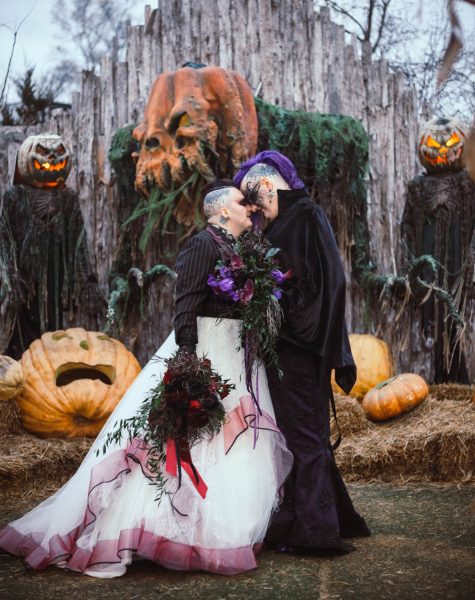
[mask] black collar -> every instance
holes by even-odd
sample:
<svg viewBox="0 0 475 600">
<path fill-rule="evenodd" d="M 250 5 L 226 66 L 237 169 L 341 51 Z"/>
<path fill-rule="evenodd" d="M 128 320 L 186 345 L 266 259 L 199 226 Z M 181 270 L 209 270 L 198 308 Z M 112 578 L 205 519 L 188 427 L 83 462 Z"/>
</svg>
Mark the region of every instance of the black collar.
<svg viewBox="0 0 475 600">
<path fill-rule="evenodd" d="M 213 232 L 219 236 L 222 240 L 228 243 L 235 244 L 236 240 L 232 234 L 228 231 L 218 225 L 212 224 L 208 224 L 208 227 L 212 228 Z"/>
<path fill-rule="evenodd" d="M 277 190 L 278 198 L 278 217 L 282 216 L 296 201 L 300 199 L 309 195 L 306 187 L 300 189 L 282 190 L 281 189 Z"/>
</svg>

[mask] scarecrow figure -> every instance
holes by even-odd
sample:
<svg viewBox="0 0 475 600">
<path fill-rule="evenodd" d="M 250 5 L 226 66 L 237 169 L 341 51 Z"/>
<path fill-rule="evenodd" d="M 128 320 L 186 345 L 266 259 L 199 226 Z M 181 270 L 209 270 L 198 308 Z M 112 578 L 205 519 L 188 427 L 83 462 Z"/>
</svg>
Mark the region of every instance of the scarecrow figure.
<svg viewBox="0 0 475 600">
<path fill-rule="evenodd" d="M 80 325 L 91 330 L 100 328 L 101 320 L 105 314 L 105 302 L 98 291 L 97 280 L 91 269 L 87 256 L 83 221 L 76 195 L 64 185 L 71 167 L 71 156 L 62 139 L 57 135 L 42 134 L 25 139 L 19 150 L 14 185 L 5 192 L 0 209 L 0 318 L 2 325 L 0 332 L 0 352 L 18 358 L 42 332 Z"/>
<path fill-rule="evenodd" d="M 438 262 L 438 270 L 434 280 L 432 273 L 423 274 L 425 279 L 432 279 L 434 285 L 447 291 L 455 300 L 458 313 L 464 318 L 465 327 L 457 327 L 453 320 L 449 318 L 447 305 L 433 294 L 428 295 L 428 299 L 421 297 L 421 333 L 427 345 L 433 344 L 435 354 L 433 379 L 435 383 L 448 382 L 470 383 L 470 371 L 475 372 L 474 366 L 468 362 L 473 353 L 470 329 L 475 315 L 475 184 L 464 169 L 463 160 L 465 129 L 454 119 L 439 118 L 426 123 L 420 137 L 419 158 L 428 173 L 412 180 L 409 184 L 408 195 L 402 221 L 402 234 L 407 253 L 408 262 L 420 256 L 430 255 Z"/>
</svg>

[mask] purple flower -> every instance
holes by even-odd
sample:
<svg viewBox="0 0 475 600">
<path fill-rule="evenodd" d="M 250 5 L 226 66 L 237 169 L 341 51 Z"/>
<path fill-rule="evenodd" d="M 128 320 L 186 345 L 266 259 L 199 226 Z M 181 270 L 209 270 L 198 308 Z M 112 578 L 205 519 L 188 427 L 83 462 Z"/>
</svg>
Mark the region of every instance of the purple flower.
<svg viewBox="0 0 475 600">
<path fill-rule="evenodd" d="M 231 257 L 231 268 L 234 270 L 242 269 L 244 267 L 244 263 L 241 257 L 237 254 L 233 254 Z"/>
<path fill-rule="evenodd" d="M 207 283 L 212 287 L 217 287 L 219 286 L 219 282 L 217 280 L 211 273 L 208 277 Z"/>
<path fill-rule="evenodd" d="M 281 284 L 283 283 L 285 279 L 285 275 L 278 269 L 274 269 L 271 271 L 271 275 L 275 280 L 277 284 Z"/>
<path fill-rule="evenodd" d="M 233 292 L 231 295 L 231 299 L 236 302 L 240 300 L 240 296 L 238 292 Z"/>
<path fill-rule="evenodd" d="M 245 287 L 240 290 L 240 298 L 243 303 L 247 303 L 248 302 L 252 299 L 254 292 L 254 285 L 252 281 L 253 280 L 248 279 L 247 280 L 244 285 L 244 286 Z"/>
<path fill-rule="evenodd" d="M 229 277 L 229 276 L 231 273 L 230 269 L 229 268 L 225 266 L 221 266 L 219 269 L 220 276 L 224 278 Z"/>
<path fill-rule="evenodd" d="M 278 288 L 277 288 L 273 290 L 272 295 L 278 300 L 280 300 L 282 296 L 282 290 Z"/>
<path fill-rule="evenodd" d="M 232 290 L 234 285 L 234 283 L 233 279 L 229 277 L 226 277 L 220 281 L 219 282 L 219 287 L 222 292 L 227 292 Z"/>
</svg>

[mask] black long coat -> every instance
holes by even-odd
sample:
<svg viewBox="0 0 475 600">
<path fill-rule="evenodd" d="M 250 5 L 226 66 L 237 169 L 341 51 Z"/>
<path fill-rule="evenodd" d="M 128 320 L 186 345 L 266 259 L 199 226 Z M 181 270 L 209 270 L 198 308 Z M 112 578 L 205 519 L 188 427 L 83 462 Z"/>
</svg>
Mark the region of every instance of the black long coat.
<svg viewBox="0 0 475 600">
<path fill-rule="evenodd" d="M 313 202 L 305 190 L 278 191 L 279 215 L 264 232 L 272 244 L 283 251 L 284 261 L 283 268 L 292 267 L 293 275 L 283 301 L 285 322 L 278 345 L 278 356 L 283 378 L 279 378 L 275 369 L 268 368 L 269 384 L 277 421 L 295 458 L 293 470 L 286 484 L 283 504 L 270 526 L 267 538 L 270 543 L 316 548 L 334 548 L 345 552 L 354 548 L 342 541 L 341 537 L 368 536 L 369 531 L 364 520 L 355 510 L 336 465 L 330 440 L 330 424 L 329 409 L 331 396 L 330 371 L 335 368 L 337 382 L 348 393 L 356 379 L 356 369 L 351 353 L 345 321 L 345 275 L 332 229 L 323 210 Z"/>
</svg>

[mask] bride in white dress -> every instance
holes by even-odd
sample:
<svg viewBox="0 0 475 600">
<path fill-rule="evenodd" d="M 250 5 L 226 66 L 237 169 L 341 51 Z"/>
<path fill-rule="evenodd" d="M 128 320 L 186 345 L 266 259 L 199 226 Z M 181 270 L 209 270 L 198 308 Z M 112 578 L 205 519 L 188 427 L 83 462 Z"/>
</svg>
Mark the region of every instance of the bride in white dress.
<svg viewBox="0 0 475 600">
<path fill-rule="evenodd" d="M 233 318 L 217 319 L 222 313 L 223 301 L 211 293 L 206 281 L 220 256 L 220 248 L 251 227 L 250 215 L 253 209 L 245 204 L 243 194 L 229 182 L 215 182 L 208 187 L 204 204 L 209 226 L 192 238 L 178 256 L 175 329 L 134 381 L 110 417 L 76 473 L 63 487 L 33 510 L 0 531 L 0 548 L 22 557 L 31 568 L 42 569 L 51 564 L 102 578 L 121 576 L 133 559 L 148 559 L 175 570 L 202 570 L 228 575 L 244 572 L 257 566 L 255 555 L 263 542 L 271 516 L 279 504 L 282 485 L 291 468 L 292 457 L 276 424 L 264 368 L 260 365 L 253 373 L 254 388 L 259 390 L 260 415 L 246 387 L 243 350 L 238 350 L 240 338 L 240 321 Z M 150 390 L 160 381 L 166 368 L 164 361 L 179 348 L 184 352 L 195 352 L 199 357 L 206 355 L 215 371 L 236 386 L 223 401 L 227 418 L 222 430 L 210 440 L 203 440 L 191 448 L 192 461 L 208 488 L 204 498 L 185 474 L 181 481 L 165 472 L 167 494 L 157 504 L 156 489 L 147 476 L 147 454 L 139 445 L 125 437 L 102 452 L 105 440 L 118 421 L 134 416 Z"/>
</svg>

